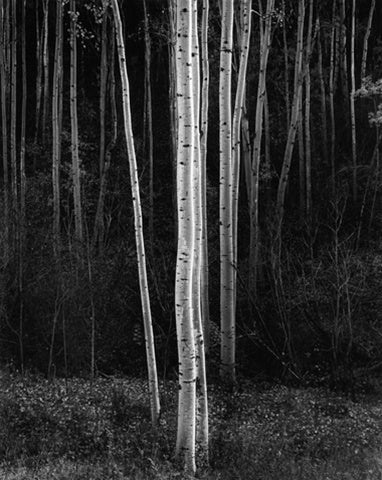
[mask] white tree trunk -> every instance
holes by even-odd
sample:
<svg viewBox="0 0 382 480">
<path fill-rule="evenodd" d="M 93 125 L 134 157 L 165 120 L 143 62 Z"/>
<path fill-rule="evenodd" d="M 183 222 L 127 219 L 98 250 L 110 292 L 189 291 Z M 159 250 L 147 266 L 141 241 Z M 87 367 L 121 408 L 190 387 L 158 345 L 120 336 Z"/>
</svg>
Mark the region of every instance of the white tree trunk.
<svg viewBox="0 0 382 480">
<path fill-rule="evenodd" d="M 146 355 L 147 361 L 152 421 L 155 425 L 159 419 L 160 409 L 159 393 L 153 332 L 148 283 L 147 278 L 145 248 L 144 244 L 143 227 L 138 174 L 130 108 L 130 96 L 122 23 L 118 4 L 118 0 L 112 0 L 118 54 L 122 88 L 124 128 L 130 171 L 130 178 L 133 203 L 135 234 L 139 280 L 145 336 Z"/>
<path fill-rule="evenodd" d="M 176 18 L 177 28 L 175 60 L 176 70 L 176 91 L 178 120 L 177 125 L 177 190 L 178 224 L 178 247 L 176 271 L 175 296 L 179 365 L 178 429 L 176 447 L 176 455 L 183 464 L 186 471 L 194 473 L 196 469 L 195 457 L 196 423 L 196 355 L 193 316 L 193 277 L 195 257 L 195 212 L 193 199 L 194 193 L 193 184 L 194 180 L 195 142 L 195 119 L 193 91 L 192 44 L 192 24 L 193 10 L 192 0 L 180 0 L 177 4 L 177 14 Z"/>
<path fill-rule="evenodd" d="M 220 225 L 219 231 L 220 241 L 220 298 L 221 332 L 221 358 L 220 375 L 223 381 L 233 385 L 235 381 L 235 316 L 234 293 L 234 259 L 232 213 L 232 122 L 231 89 L 233 42 L 233 28 L 234 10 L 232 0 L 222 0 L 222 25 L 220 51 L 219 98 L 219 109 L 220 181 L 219 209 Z"/>
</svg>

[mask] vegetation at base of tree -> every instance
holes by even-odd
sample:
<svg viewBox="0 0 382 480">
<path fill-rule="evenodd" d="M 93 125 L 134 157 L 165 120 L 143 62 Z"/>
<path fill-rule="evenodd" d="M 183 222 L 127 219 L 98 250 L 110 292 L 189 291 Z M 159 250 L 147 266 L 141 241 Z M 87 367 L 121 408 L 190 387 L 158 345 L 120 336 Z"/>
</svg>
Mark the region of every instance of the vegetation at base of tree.
<svg viewBox="0 0 382 480">
<path fill-rule="evenodd" d="M 50 383 L 42 377 L 28 374 L 22 379 L 19 375 L 3 371 L 1 377 L 3 387 L 0 396 L 0 478 L 10 480 L 70 480 L 90 479 L 94 480 L 167 479 L 185 478 L 173 460 L 173 445 L 176 428 L 176 382 L 169 381 L 159 384 L 163 408 L 159 429 L 154 431 L 151 425 L 147 381 L 136 378 L 101 378 L 93 383 L 85 379 L 56 379 Z M 259 379 L 256 385 L 240 378 L 237 392 L 227 395 L 217 383 L 210 386 L 210 420 L 211 464 L 210 469 L 200 472 L 199 478 L 228 480 L 253 478 L 267 480 L 296 479 L 333 480 L 346 478 L 375 480 L 380 478 L 382 454 L 380 448 L 382 425 L 382 408 L 378 401 L 382 388 L 381 381 L 370 379 L 358 388 L 357 397 L 353 401 L 347 396 L 330 392 L 324 388 L 293 388 Z"/>
</svg>

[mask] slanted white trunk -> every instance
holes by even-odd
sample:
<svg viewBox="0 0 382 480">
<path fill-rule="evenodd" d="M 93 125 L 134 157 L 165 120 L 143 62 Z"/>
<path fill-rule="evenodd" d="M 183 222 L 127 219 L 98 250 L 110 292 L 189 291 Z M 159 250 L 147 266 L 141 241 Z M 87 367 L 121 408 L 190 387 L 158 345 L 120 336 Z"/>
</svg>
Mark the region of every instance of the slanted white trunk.
<svg viewBox="0 0 382 480">
<path fill-rule="evenodd" d="M 152 423 L 156 424 L 159 418 L 160 408 L 159 393 L 153 332 L 148 283 L 147 278 L 145 248 L 144 244 L 143 227 L 138 174 L 130 108 L 130 96 L 122 23 L 118 4 L 118 0 L 112 0 L 120 73 L 121 77 L 123 106 L 124 128 L 130 171 L 130 178 L 133 203 L 135 234 L 139 280 L 145 336 L 145 341 L 149 383 Z"/>
<path fill-rule="evenodd" d="M 240 171 L 241 137 L 241 128 L 242 114 L 244 106 L 247 68 L 249 53 L 251 30 L 251 18 L 252 0 L 242 0 L 240 5 L 242 22 L 241 21 L 240 48 L 240 63 L 237 84 L 237 88 L 234 108 L 233 119 L 232 150 L 233 157 L 232 160 L 233 164 L 232 169 L 232 215 L 233 237 L 233 249 L 234 277 L 234 307 L 236 311 L 237 258 L 238 252 L 237 253 L 238 231 L 237 233 L 238 217 L 239 189 Z"/>
</svg>

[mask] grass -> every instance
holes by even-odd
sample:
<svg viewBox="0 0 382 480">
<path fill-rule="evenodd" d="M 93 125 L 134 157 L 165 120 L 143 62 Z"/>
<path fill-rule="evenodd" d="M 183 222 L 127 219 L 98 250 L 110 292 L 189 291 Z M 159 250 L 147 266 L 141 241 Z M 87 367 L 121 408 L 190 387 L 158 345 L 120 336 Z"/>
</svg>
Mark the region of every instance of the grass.
<svg viewBox="0 0 382 480">
<path fill-rule="evenodd" d="M 36 377 L 23 378 L 5 374 L 1 378 L 0 401 L 0 480 L 120 480 L 181 479 L 185 477 L 176 467 L 172 460 L 176 431 L 176 403 L 177 385 L 171 381 L 161 385 L 163 412 L 160 427 L 156 433 L 151 426 L 146 382 L 139 379 L 99 379 L 92 385 L 85 379 L 57 380 L 51 383 Z M 382 430 L 382 408 L 377 395 L 362 395 L 356 403 L 345 397 L 319 388 L 293 389 L 281 385 L 245 382 L 235 394 L 229 395 L 214 384 L 210 389 L 210 469 L 199 473 L 199 478 L 224 480 L 235 479 L 278 480 L 290 479 L 325 480 L 382 480 L 382 452 L 380 443 Z"/>
</svg>

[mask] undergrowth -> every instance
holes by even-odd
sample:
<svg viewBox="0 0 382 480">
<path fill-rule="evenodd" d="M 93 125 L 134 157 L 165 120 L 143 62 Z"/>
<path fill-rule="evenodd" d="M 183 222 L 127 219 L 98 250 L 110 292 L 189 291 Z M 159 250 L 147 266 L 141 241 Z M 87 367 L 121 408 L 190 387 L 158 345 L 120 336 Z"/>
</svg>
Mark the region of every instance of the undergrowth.
<svg viewBox="0 0 382 480">
<path fill-rule="evenodd" d="M 163 410 L 158 430 L 151 427 L 146 381 L 132 378 L 116 379 L 99 379 L 92 384 L 84 379 L 56 380 L 52 383 L 37 377 L 22 378 L 12 375 L 3 375 L 1 379 L 0 402 L 0 480 L 77 480 L 174 479 L 184 478 L 183 473 L 178 471 L 172 457 L 176 433 L 176 383 L 170 382 L 160 385 Z M 374 480 L 382 477 L 382 453 L 380 449 L 382 418 L 382 406 L 378 401 L 378 394 L 358 398 L 356 402 L 344 396 L 318 388 L 295 389 L 264 383 L 258 384 L 246 383 L 235 393 L 229 395 L 218 386 L 212 385 L 209 392 L 210 416 L 210 469 L 199 473 L 201 479 L 236 479 L 279 480 L 288 478 L 316 480 L 357 479 Z"/>
</svg>

